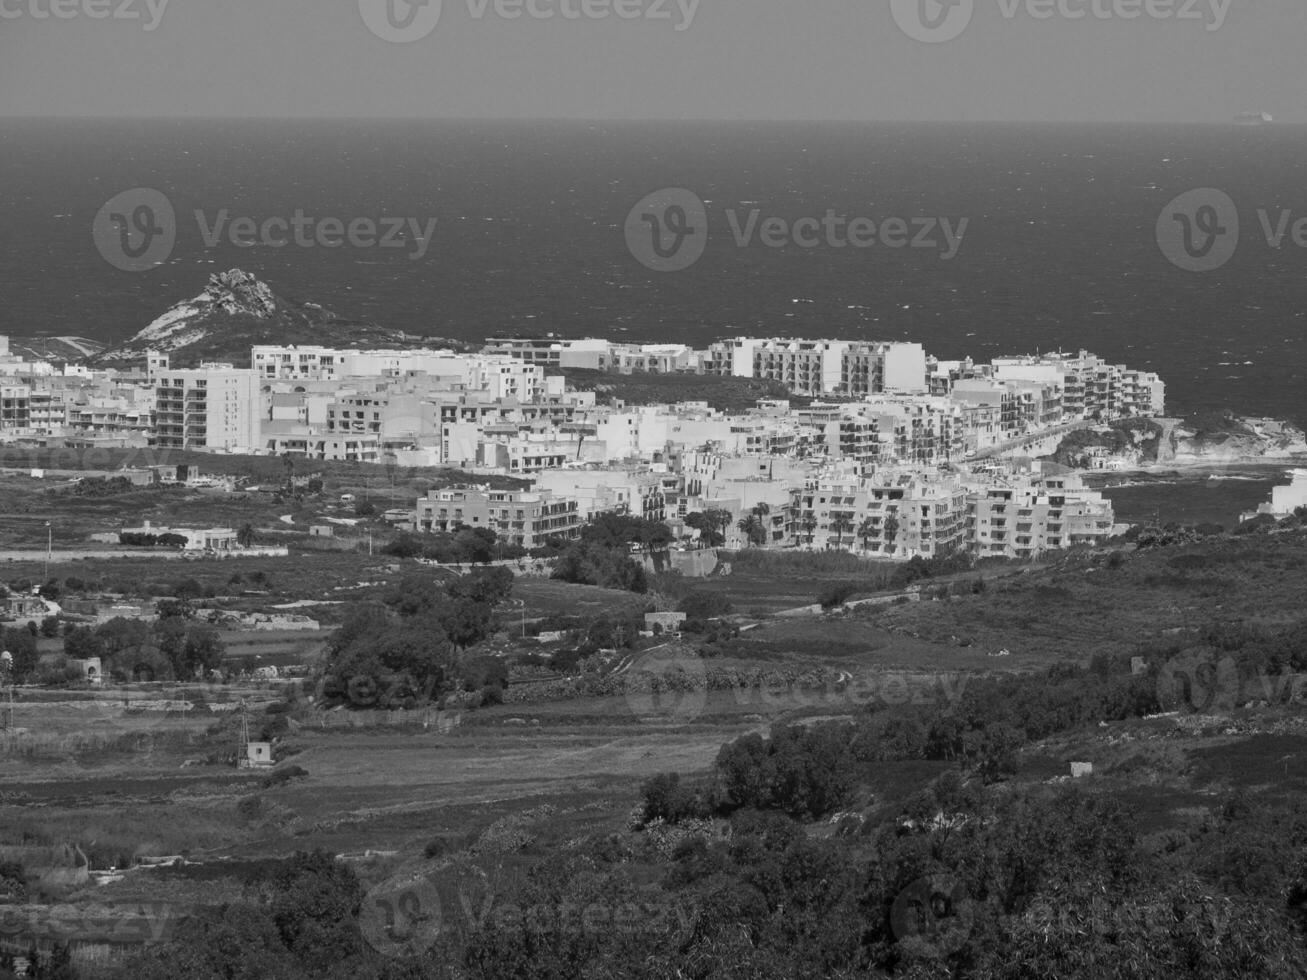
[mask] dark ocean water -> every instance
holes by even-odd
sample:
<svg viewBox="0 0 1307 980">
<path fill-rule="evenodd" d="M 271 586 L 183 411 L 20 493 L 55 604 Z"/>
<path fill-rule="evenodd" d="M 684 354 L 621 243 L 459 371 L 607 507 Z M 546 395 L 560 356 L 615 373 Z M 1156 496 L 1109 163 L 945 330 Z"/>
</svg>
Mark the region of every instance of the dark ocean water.
<svg viewBox="0 0 1307 980">
<path fill-rule="evenodd" d="M 1081 347 L 1163 374 L 1178 411 L 1227 406 L 1243 412 L 1304 419 L 1302 383 L 1307 370 L 1307 249 L 1270 249 L 1259 235 L 1257 208 L 1307 216 L 1307 128 L 778 124 L 579 124 L 414 122 L 0 121 L 0 331 L 16 335 L 77 334 L 109 340 L 126 338 L 174 302 L 197 293 L 210 271 L 240 266 L 288 296 L 416 333 L 473 339 L 509 330 L 700 342 L 735 333 L 919 340 L 941 358 Z M 970 218 L 962 251 L 949 263 L 928 249 L 735 248 L 723 211 L 755 207 L 767 215 Z M 427 258 L 413 262 L 409 249 L 205 248 L 192 212 L 238 216 L 401 217 L 439 220 Z M 671 185 L 690 188 L 709 202 L 710 242 L 705 256 L 688 271 L 662 276 L 646 270 L 627 251 L 622 229 L 629 209 L 646 194 Z M 1156 246 L 1154 229 L 1163 205 L 1185 190 L 1207 186 L 1224 189 L 1239 205 L 1245 240 L 1235 258 L 1220 271 L 1197 275 L 1172 267 Z M 120 273 L 97 254 L 89 228 L 102 203 L 121 191 L 142 185 L 168 194 L 181 218 L 178 243 L 169 263 L 147 274 Z"/>
<path fill-rule="evenodd" d="M 1102 490 L 1112 502 L 1117 522 L 1136 524 L 1172 523 L 1197 524 L 1210 523 L 1232 528 L 1238 525 L 1240 515 L 1270 500 L 1272 487 L 1289 483 L 1286 465 L 1236 465 L 1228 467 L 1212 467 L 1210 472 L 1162 475 L 1091 475 L 1088 480 L 1089 485 Z"/>
</svg>

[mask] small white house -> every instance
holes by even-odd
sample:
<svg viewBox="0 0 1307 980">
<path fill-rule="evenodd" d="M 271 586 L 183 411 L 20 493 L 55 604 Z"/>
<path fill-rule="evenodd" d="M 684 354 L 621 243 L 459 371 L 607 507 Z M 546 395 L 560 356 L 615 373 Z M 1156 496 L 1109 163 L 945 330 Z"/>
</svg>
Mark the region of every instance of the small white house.
<svg viewBox="0 0 1307 980">
<path fill-rule="evenodd" d="M 269 768 L 273 766 L 272 747 L 271 742 L 261 742 L 251 741 L 246 744 L 246 757 L 240 761 L 240 768 Z"/>
</svg>

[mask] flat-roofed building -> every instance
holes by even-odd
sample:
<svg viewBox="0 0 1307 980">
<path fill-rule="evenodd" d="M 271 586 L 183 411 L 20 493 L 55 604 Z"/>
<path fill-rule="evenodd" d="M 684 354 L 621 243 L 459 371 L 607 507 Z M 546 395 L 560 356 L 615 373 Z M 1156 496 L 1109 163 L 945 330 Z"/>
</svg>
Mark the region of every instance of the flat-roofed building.
<svg viewBox="0 0 1307 980">
<path fill-rule="evenodd" d="M 583 521 L 578 500 L 555 495 L 547 490 L 491 490 L 472 488 L 458 488 L 432 491 L 416 502 L 416 524 L 419 530 L 431 532 L 450 532 L 462 527 L 485 528 L 495 533 L 500 540 L 527 548 L 539 547 L 549 537 L 577 538 Z"/>
</svg>

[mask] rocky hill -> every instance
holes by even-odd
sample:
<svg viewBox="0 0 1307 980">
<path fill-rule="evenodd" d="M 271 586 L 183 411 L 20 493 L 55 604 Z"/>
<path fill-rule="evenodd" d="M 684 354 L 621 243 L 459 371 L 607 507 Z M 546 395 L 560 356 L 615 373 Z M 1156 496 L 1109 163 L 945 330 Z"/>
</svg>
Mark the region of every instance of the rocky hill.
<svg viewBox="0 0 1307 980">
<path fill-rule="evenodd" d="M 251 346 L 261 344 L 321 344 L 345 347 L 410 347 L 449 343 L 433 338 L 421 338 L 365 322 L 343 318 L 315 303 L 291 301 L 275 293 L 268 285 L 247 272 L 237 269 L 211 275 L 205 289 L 194 298 L 178 303 L 126 341 L 88 359 L 94 367 L 144 361 L 149 350 L 170 353 L 174 367 L 194 366 L 203 361 L 220 361 L 248 367 Z"/>
<path fill-rule="evenodd" d="M 1202 416 L 1182 423 L 1172 431 L 1171 440 L 1174 450 L 1174 461 L 1178 463 L 1222 463 L 1258 459 L 1286 459 L 1307 453 L 1307 438 L 1301 430 L 1286 422 L 1270 419 L 1238 417 L 1228 413 Z"/>
</svg>

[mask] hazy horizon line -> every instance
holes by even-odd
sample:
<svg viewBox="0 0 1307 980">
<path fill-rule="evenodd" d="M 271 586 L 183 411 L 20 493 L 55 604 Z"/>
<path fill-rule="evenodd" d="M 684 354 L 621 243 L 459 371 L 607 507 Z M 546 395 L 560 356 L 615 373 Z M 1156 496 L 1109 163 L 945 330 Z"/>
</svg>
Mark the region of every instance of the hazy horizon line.
<svg viewBox="0 0 1307 980">
<path fill-rule="evenodd" d="M 242 116 L 194 115 L 124 115 L 114 116 L 75 114 L 0 114 L 0 122 L 24 121 L 133 122 L 318 122 L 359 123 L 403 122 L 514 124 L 603 124 L 608 125 L 687 124 L 850 125 L 993 126 L 1042 126 L 1063 128 L 1085 126 L 1155 127 L 1160 126 L 1191 127 L 1226 127 L 1238 125 L 1234 117 L 1224 120 L 1094 120 L 995 119 L 985 120 L 955 119 L 882 119 L 839 117 L 822 118 L 800 117 L 648 117 L 644 118 L 569 116 L 550 117 L 420 116 L 247 115 Z M 1276 120 L 1259 128 L 1297 128 L 1307 125 L 1303 122 L 1281 122 Z"/>
</svg>

